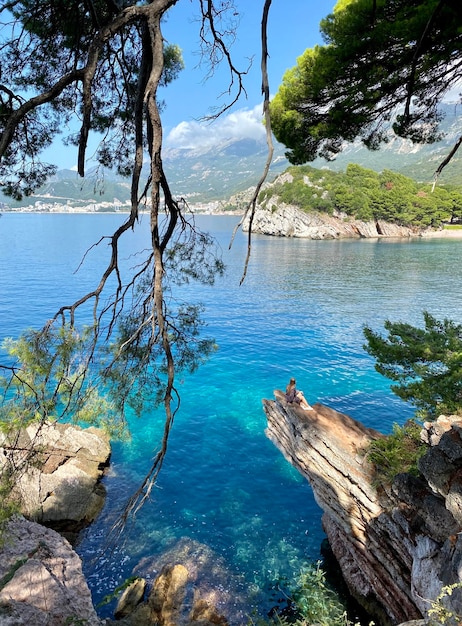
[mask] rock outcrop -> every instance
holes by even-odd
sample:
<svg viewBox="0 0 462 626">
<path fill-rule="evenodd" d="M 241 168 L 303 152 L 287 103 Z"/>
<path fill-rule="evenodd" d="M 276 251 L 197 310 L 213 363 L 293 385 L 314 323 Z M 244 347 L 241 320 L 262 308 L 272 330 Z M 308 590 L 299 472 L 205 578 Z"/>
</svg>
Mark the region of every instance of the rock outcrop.
<svg viewBox="0 0 462 626">
<path fill-rule="evenodd" d="M 108 465 L 111 451 L 108 436 L 101 430 L 94 428 L 83 429 L 69 424 L 53 423 L 32 424 L 18 433 L 14 437 L 2 435 L 0 441 L 0 472 L 14 465 L 15 469 L 15 483 L 13 492 L 20 498 L 22 514 L 28 518 L 54 528 L 58 531 L 75 533 L 96 518 L 104 503 L 105 491 L 100 482 L 104 469 Z"/>
<path fill-rule="evenodd" d="M 155 624 L 159 626 L 227 626 L 228 622 L 217 610 L 214 605 L 208 602 L 205 598 L 191 597 L 191 581 L 190 574 L 185 566 L 181 564 L 175 564 L 164 567 L 156 578 L 146 601 L 141 602 L 140 591 L 145 581 L 138 579 L 128 590 L 128 595 L 124 595 L 120 600 L 115 614 L 118 619 L 123 618 L 123 622 L 117 622 L 122 626 L 139 626 L 143 624 Z M 139 598 L 138 603 L 134 604 L 135 597 Z"/>
<path fill-rule="evenodd" d="M 350 591 L 363 606 L 383 624 L 395 624 L 424 617 L 444 586 L 460 582 L 462 567 L 462 424 L 458 419 L 440 418 L 436 424 L 428 424 L 422 435 L 429 447 L 420 464 L 421 477 L 400 473 L 388 489 L 374 488 L 374 472 L 363 452 L 370 441 L 383 436 L 349 417 L 321 404 L 315 404 L 312 411 L 305 411 L 286 402 L 283 392 L 275 391 L 275 400 L 263 400 L 268 423 L 267 435 L 289 461 L 310 482 L 316 499 L 323 512 L 323 527 Z M 461 614 L 459 589 L 450 597 L 451 609 Z"/>
<path fill-rule="evenodd" d="M 265 207 L 257 205 L 252 224 L 252 233 L 283 237 L 306 238 L 316 240 L 352 238 L 398 238 L 418 236 L 422 233 L 419 229 L 403 226 L 381 220 L 373 221 L 365 221 L 357 220 L 338 212 L 332 216 L 318 211 L 305 212 L 293 206 L 282 203 L 276 198 L 271 198 Z M 243 230 L 248 232 L 249 222 L 248 217 L 243 224 Z"/>
<path fill-rule="evenodd" d="M 82 573 L 81 561 L 66 539 L 53 530 L 20 517 L 15 517 L 9 522 L 4 534 L 0 560 L 0 626 L 63 626 L 67 624 L 84 624 L 88 626 L 100 626 L 101 623 L 92 604 L 90 591 Z"/>
<path fill-rule="evenodd" d="M 14 489 L 20 500 L 25 515 L 41 523 L 19 516 L 11 519 L 2 536 L 3 543 L 0 547 L 0 626 L 65 626 L 70 624 L 136 626 L 151 624 L 162 626 L 224 626 L 243 623 L 243 613 L 226 568 L 209 548 L 195 542 L 184 540 L 160 557 L 143 560 L 137 568 L 154 582 L 147 593 L 147 580 L 140 576 L 126 589 L 115 611 L 115 621 L 99 619 L 92 604 L 90 592 L 82 573 L 80 559 L 63 535 L 72 530 L 71 537 L 98 514 L 104 502 L 104 493 L 99 482 L 110 456 L 109 440 L 105 434 L 94 428 L 84 430 L 70 425 L 43 424 L 30 426 L 13 437 L 2 436 L 0 451 L 0 470 L 7 470 L 14 462 L 16 469 L 21 468 Z M 228 622 L 222 612 L 227 611 L 236 621 Z M 58 528 L 60 533 L 41 524 Z"/>
</svg>

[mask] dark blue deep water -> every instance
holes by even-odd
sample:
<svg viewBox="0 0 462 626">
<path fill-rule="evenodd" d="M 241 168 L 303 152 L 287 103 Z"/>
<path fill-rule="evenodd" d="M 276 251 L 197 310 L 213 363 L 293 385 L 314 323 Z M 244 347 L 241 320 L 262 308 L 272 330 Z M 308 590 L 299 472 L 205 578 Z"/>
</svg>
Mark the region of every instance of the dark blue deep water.
<svg viewBox="0 0 462 626">
<path fill-rule="evenodd" d="M 214 287 L 191 285 L 182 294 L 205 305 L 206 333 L 216 339 L 219 349 L 197 373 L 181 379 L 181 407 L 174 424 L 168 455 L 150 502 L 145 505 L 114 548 L 101 554 L 109 528 L 120 508 L 147 471 L 157 448 L 163 420 L 162 410 L 154 411 L 131 423 L 132 437 L 128 443 L 114 442 L 111 469 L 105 480 L 108 496 L 103 514 L 85 533 L 78 547 L 96 604 L 132 573 L 152 574 L 165 553 L 188 549 L 212 558 L 220 567 L 211 574 L 212 582 L 231 591 L 235 607 L 234 623 L 245 623 L 243 613 L 255 607 L 265 613 L 274 603 L 273 589 L 279 580 L 297 575 L 304 563 L 319 559 L 323 536 L 320 513 L 308 485 L 286 462 L 266 437 L 262 398 L 269 398 L 294 375 L 310 401 L 325 403 L 387 433 L 395 422 L 403 423 L 413 412 L 391 394 L 388 382 L 375 372 L 373 362 L 363 350 L 363 324 L 380 329 L 386 319 L 422 324 L 422 310 L 462 323 L 461 290 L 462 240 L 372 241 L 311 241 L 254 236 L 249 272 L 243 286 L 239 286 L 246 250 L 246 236 L 239 233 L 230 252 L 228 246 L 237 217 L 198 216 L 197 225 L 216 235 L 228 272 Z M 5 213 L 0 220 L 0 338 L 18 335 L 24 328 L 41 326 L 62 304 L 68 304 L 96 283 L 109 253 L 106 239 L 88 254 L 81 268 L 79 264 L 88 248 L 122 222 L 123 215 L 46 215 Z M 130 235 L 124 251 L 127 266 L 137 264 L 133 254 L 147 244 L 149 220 L 143 216 L 138 232 Z M 114 604 L 101 608 L 101 615 L 110 615 Z"/>
</svg>

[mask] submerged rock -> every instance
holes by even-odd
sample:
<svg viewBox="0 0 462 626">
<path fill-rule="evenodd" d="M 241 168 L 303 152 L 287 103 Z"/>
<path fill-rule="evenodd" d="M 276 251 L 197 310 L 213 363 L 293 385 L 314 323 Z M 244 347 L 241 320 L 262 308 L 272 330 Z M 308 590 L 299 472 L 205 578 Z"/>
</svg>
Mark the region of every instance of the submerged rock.
<svg viewBox="0 0 462 626">
<path fill-rule="evenodd" d="M 209 547 L 189 538 L 182 538 L 168 550 L 159 556 L 145 557 L 135 568 L 136 575 L 152 581 L 152 586 L 147 595 L 147 599 L 136 607 L 131 614 L 126 616 L 122 623 L 127 626 L 154 623 L 164 626 L 224 626 L 231 625 L 240 626 L 247 622 L 246 611 L 246 602 L 239 590 L 239 581 L 229 571 L 223 559 Z"/>
<path fill-rule="evenodd" d="M 133 613 L 143 600 L 147 584 L 145 579 L 137 578 L 131 582 L 122 594 L 117 604 L 114 614 L 116 619 L 120 619 Z"/>
<path fill-rule="evenodd" d="M 349 417 L 321 404 L 315 404 L 311 412 L 286 403 L 283 392 L 275 391 L 275 400 L 263 400 L 268 423 L 266 433 L 287 459 L 311 484 L 316 500 L 323 511 L 322 523 L 332 549 L 351 593 L 366 610 L 384 624 L 394 624 L 423 618 L 445 585 L 460 582 L 462 569 L 462 511 L 461 507 L 462 443 L 462 424 L 453 420 L 437 424 L 437 428 L 446 430 L 438 437 L 428 430 L 426 438 L 430 449 L 421 461 L 421 476 L 417 478 L 404 474 L 398 475 L 390 489 L 375 489 L 374 470 L 363 453 L 370 441 L 383 436 Z M 456 590 L 450 598 L 450 608 L 460 613 L 460 590 Z"/>
</svg>

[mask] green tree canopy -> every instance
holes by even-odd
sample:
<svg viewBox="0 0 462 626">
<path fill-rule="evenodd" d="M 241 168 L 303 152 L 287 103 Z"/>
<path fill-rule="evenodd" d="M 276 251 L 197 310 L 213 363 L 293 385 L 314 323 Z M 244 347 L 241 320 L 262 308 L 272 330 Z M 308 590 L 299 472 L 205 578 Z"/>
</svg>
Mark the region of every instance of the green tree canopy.
<svg viewBox="0 0 462 626">
<path fill-rule="evenodd" d="M 427 312 L 424 312 L 424 328 L 418 328 L 406 323 L 385 321 L 384 328 L 388 333 L 388 337 L 383 337 L 369 327 L 365 327 L 364 332 L 367 342 L 364 349 L 376 359 L 376 370 L 394 383 L 391 387 L 392 391 L 406 402 L 412 403 L 423 417 L 435 418 L 442 413 L 460 413 L 462 409 L 462 326 L 447 319 L 440 321 Z"/>
<path fill-rule="evenodd" d="M 419 143 L 436 141 L 439 137 L 438 125 L 442 118 L 437 108 L 444 95 L 462 79 L 462 4 L 456 0 L 339 0 L 333 12 L 320 23 L 325 45 L 306 50 L 297 60 L 297 65 L 286 73 L 278 92 L 271 104 L 272 124 L 276 138 L 289 148 L 287 155 L 292 164 L 302 164 L 320 155 L 331 160 L 342 148 L 342 144 L 360 138 L 367 147 L 375 149 L 388 138 L 391 124 L 395 134 Z"/>
</svg>

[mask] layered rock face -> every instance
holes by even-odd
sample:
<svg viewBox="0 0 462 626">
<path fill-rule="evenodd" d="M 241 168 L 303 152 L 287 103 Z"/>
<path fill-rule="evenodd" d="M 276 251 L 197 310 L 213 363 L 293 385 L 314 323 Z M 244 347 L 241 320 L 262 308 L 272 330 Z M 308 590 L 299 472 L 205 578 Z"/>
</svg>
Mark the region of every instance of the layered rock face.
<svg viewBox="0 0 462 626">
<path fill-rule="evenodd" d="M 287 404 L 283 392 L 275 391 L 275 400 L 263 400 L 268 423 L 267 435 L 289 461 L 311 484 L 316 500 L 323 511 L 323 525 L 332 549 L 352 594 L 381 624 L 395 624 L 424 617 L 444 586 L 459 582 L 462 569 L 462 481 L 462 424 L 455 419 L 440 418 L 436 424 L 428 425 L 422 434 L 430 448 L 420 463 L 421 477 L 416 478 L 406 474 L 398 475 L 390 489 L 375 489 L 373 469 L 363 453 L 370 441 L 384 436 L 347 416 L 320 404 L 315 404 L 312 411 L 304 411 L 297 406 Z M 450 597 L 450 608 L 461 614 L 459 590 Z"/>
<path fill-rule="evenodd" d="M 252 223 L 252 233 L 283 237 L 293 237 L 317 240 L 351 238 L 377 238 L 381 237 L 398 238 L 416 236 L 421 234 L 418 229 L 398 225 L 379 220 L 366 222 L 350 218 L 345 214 L 338 213 L 332 216 L 314 211 L 307 213 L 293 206 L 281 203 L 277 197 L 270 199 L 265 207 L 257 206 Z M 248 232 L 249 222 L 248 218 L 243 224 L 243 230 Z"/>
</svg>

